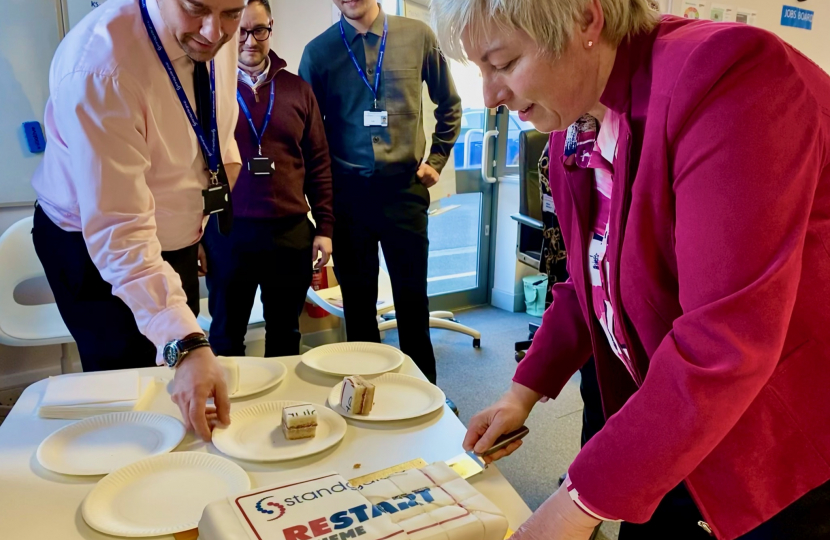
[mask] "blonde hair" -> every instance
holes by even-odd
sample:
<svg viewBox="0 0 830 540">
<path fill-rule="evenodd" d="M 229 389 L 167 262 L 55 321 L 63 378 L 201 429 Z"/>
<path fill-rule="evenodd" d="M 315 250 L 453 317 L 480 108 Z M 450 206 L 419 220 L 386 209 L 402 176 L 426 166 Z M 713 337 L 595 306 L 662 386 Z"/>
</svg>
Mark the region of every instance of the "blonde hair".
<svg viewBox="0 0 830 540">
<path fill-rule="evenodd" d="M 590 0 L 431 0 L 432 23 L 444 54 L 456 60 L 466 61 L 461 39 L 462 32 L 468 31 L 473 42 L 486 37 L 491 25 L 501 31 L 523 30 L 547 53 L 558 56 L 562 53 L 572 36 L 575 25 L 582 23 Z M 627 36 L 651 30 L 657 23 L 657 15 L 649 6 L 648 0 L 600 0 L 605 20 L 602 37 L 613 46 L 619 45 Z"/>
</svg>

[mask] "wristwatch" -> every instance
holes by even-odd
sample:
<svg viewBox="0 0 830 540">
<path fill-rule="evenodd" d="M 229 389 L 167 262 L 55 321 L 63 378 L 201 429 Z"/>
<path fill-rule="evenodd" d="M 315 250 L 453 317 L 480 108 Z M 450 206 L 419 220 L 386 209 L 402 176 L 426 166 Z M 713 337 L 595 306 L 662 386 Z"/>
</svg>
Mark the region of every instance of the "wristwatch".
<svg viewBox="0 0 830 540">
<path fill-rule="evenodd" d="M 198 348 L 211 346 L 208 340 L 203 334 L 198 334 L 179 340 L 173 340 L 167 343 L 163 349 L 163 357 L 167 366 L 172 369 L 178 366 L 184 357 L 190 352 Z"/>
</svg>

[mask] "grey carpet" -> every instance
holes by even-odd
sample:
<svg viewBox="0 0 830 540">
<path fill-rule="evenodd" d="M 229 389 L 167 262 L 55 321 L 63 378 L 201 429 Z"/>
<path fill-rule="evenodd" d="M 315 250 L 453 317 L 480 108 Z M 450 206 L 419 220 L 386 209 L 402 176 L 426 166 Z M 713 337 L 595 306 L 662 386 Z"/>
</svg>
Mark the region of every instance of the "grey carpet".
<svg viewBox="0 0 830 540">
<path fill-rule="evenodd" d="M 458 321 L 481 332 L 481 349 L 473 349 L 472 338 L 462 334 L 436 329 L 430 331 L 438 365 L 438 384 L 459 408 L 461 420 L 466 424 L 475 413 L 495 402 L 508 387 L 516 367 L 514 356 L 514 343 L 527 338 L 528 323 L 541 320 L 523 313 L 512 313 L 488 306 L 455 312 Z M 533 511 L 557 488 L 559 477 L 565 472 L 579 450 L 582 403 L 579 393 L 578 373 L 566 386 L 559 398 L 552 402 L 537 405 L 527 422 L 531 432 L 521 449 L 513 455 L 499 462 L 499 468 Z M 616 524 L 604 524 L 598 540 L 617 539 Z M 386 333 L 384 342 L 398 347 L 397 330 Z"/>
</svg>

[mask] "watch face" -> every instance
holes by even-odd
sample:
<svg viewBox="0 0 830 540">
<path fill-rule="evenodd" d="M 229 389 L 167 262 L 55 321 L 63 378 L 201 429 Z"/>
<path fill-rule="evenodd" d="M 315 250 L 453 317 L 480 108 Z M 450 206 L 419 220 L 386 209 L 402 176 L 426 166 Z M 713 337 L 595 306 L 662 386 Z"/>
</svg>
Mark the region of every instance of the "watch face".
<svg viewBox="0 0 830 540">
<path fill-rule="evenodd" d="M 163 354 L 166 364 L 170 367 L 174 367 L 179 359 L 179 351 L 177 346 L 177 342 L 173 341 L 165 345 L 163 352 Z"/>
</svg>

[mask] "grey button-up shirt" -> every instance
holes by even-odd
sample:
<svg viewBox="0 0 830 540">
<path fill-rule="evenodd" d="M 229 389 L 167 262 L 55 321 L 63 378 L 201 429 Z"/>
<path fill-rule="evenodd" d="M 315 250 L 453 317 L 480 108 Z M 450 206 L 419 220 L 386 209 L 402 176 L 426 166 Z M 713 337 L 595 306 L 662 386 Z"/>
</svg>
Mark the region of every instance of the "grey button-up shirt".
<svg viewBox="0 0 830 540">
<path fill-rule="evenodd" d="M 335 24 L 305 47 L 298 74 L 311 85 L 323 115 L 331 154 L 333 175 L 385 176 L 415 171 L 423 160 L 426 143 L 423 126 L 422 83 L 426 81 L 431 99 L 437 106 L 435 113 L 437 123 L 427 163 L 440 172 L 446 163 L 460 130 L 461 106 L 447 61 L 440 52 L 435 36 L 429 27 L 420 21 L 388 15 L 388 35 L 378 96 L 378 109 L 388 111 L 388 127 L 364 127 L 364 112 L 373 109 L 374 96 L 360 76 L 342 40 L 339 26 Z M 374 80 L 385 16 L 382 10 L 366 35 L 360 34 L 345 18 L 341 18 L 347 41 L 372 85 Z"/>
</svg>

